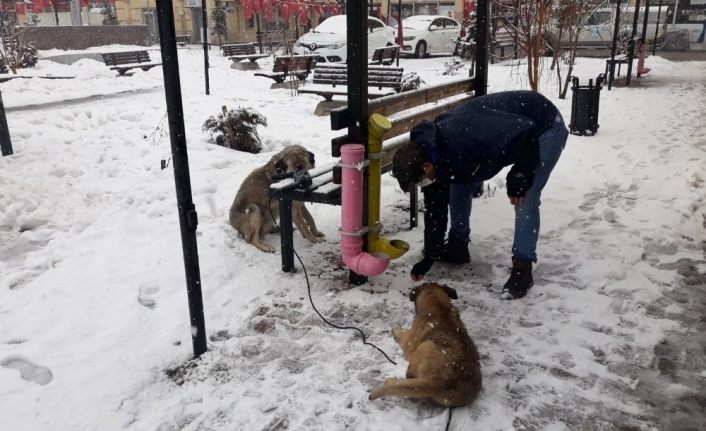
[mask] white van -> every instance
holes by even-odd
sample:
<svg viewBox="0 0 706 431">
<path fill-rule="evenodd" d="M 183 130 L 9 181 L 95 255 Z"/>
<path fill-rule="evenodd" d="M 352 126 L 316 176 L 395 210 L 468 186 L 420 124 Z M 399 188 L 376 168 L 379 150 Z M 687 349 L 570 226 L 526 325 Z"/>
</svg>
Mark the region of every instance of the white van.
<svg viewBox="0 0 706 431">
<path fill-rule="evenodd" d="M 597 8 L 587 18 L 579 33 L 578 46 L 602 46 L 609 47 L 612 42 L 615 26 L 616 8 Z M 655 38 L 655 33 L 657 29 L 657 39 L 661 40 L 665 35 L 667 28 L 667 6 L 663 6 L 658 20 L 659 7 L 650 7 L 645 35 L 646 43 L 651 43 Z M 626 40 L 632 34 L 632 30 L 635 7 L 621 7 L 619 18 L 620 22 L 619 35 L 621 39 Z M 639 38 L 642 34 L 645 7 L 641 7 L 639 11 L 635 37 Z"/>
</svg>

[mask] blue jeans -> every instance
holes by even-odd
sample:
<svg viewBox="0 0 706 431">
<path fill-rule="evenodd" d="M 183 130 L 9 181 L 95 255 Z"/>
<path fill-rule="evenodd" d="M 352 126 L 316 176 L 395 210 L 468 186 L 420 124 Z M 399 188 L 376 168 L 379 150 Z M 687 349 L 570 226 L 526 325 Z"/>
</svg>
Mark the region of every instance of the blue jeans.
<svg viewBox="0 0 706 431">
<path fill-rule="evenodd" d="M 464 242 L 469 242 L 470 236 L 470 216 L 472 208 L 472 194 L 478 187 L 482 187 L 482 181 L 468 184 L 451 184 L 449 192 L 449 205 L 451 225 L 449 231 L 449 236 L 452 236 Z"/>
<path fill-rule="evenodd" d="M 558 112 L 553 126 L 539 137 L 539 154 L 540 160 L 535 172 L 533 184 L 527 192 L 523 204 L 515 207 L 515 231 L 512 252 L 514 257 L 530 260 L 537 262 L 536 247 L 540 225 L 540 215 L 539 210 L 541 193 L 565 146 L 568 136 L 568 131 L 561 116 Z M 469 184 L 451 184 L 449 201 L 451 224 L 449 234 L 467 242 L 470 237 L 470 217 L 472 206 L 472 200 L 471 193 L 478 187 L 479 183 Z"/>
<path fill-rule="evenodd" d="M 541 204 L 541 193 L 547 182 L 565 146 L 568 136 L 568 131 L 560 114 L 558 112 L 554 125 L 547 131 L 539 137 L 539 163 L 536 169 L 533 184 L 526 193 L 523 204 L 515 207 L 515 231 L 512 252 L 514 257 L 537 262 L 536 247 L 540 226 L 540 215 L 539 208 Z"/>
</svg>

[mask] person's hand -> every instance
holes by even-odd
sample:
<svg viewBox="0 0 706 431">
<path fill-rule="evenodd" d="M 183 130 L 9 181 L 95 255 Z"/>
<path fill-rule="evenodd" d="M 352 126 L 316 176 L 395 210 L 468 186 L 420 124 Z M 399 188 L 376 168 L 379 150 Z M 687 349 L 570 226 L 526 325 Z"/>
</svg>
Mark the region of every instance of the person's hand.
<svg viewBox="0 0 706 431">
<path fill-rule="evenodd" d="M 413 281 L 420 281 L 424 276 L 430 269 L 434 263 L 434 259 L 428 258 L 426 257 L 414 265 L 411 272 L 411 277 Z"/>
<path fill-rule="evenodd" d="M 508 196 L 509 199 L 511 204 L 515 206 L 521 206 L 524 202 L 524 197 L 522 196 Z"/>
</svg>

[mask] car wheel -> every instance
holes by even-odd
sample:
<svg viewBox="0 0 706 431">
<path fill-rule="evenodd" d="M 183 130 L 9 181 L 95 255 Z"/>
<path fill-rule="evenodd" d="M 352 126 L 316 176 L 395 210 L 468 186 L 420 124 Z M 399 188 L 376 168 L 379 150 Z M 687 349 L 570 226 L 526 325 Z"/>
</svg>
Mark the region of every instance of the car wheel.
<svg viewBox="0 0 706 431">
<path fill-rule="evenodd" d="M 427 46 L 425 41 L 420 41 L 417 45 L 416 49 L 415 54 L 417 58 L 423 58 L 426 56 L 427 52 Z"/>
</svg>

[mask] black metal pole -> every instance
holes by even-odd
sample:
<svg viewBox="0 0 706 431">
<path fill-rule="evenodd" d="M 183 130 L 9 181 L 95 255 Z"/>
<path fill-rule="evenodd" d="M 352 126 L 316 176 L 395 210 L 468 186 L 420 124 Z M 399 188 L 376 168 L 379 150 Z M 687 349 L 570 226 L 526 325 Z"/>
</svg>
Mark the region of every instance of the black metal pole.
<svg viewBox="0 0 706 431">
<path fill-rule="evenodd" d="M 615 58 L 617 47 L 617 41 L 619 36 L 620 22 L 620 6 L 621 0 L 617 0 L 616 4 L 615 25 L 614 23 L 613 39 L 611 49 L 611 56 L 609 65 L 608 78 L 608 90 L 611 90 L 614 78 L 615 62 Z"/>
<path fill-rule="evenodd" d="M 368 122 L 367 103 L 367 60 L 368 46 L 367 31 L 368 27 L 367 20 L 367 0 L 346 2 L 347 26 L 347 69 L 348 73 L 347 98 L 349 119 L 348 124 L 348 131 L 349 143 L 359 143 L 365 145 L 367 157 L 367 126 Z M 366 283 L 368 277 L 349 271 L 349 282 L 354 285 L 360 285 Z M 363 220 L 367 219 L 367 209 L 364 205 Z M 367 182 L 364 175 L 363 191 L 367 189 Z M 367 202 L 365 196 L 362 202 Z M 367 243 L 363 244 L 367 249 Z"/>
<path fill-rule="evenodd" d="M 400 37 L 403 28 L 402 25 L 402 0 L 398 0 L 398 39 L 399 51 L 396 62 L 396 66 L 399 67 L 399 61 L 400 53 L 403 51 L 404 43 L 403 37 Z"/>
<path fill-rule="evenodd" d="M 188 297 L 192 340 L 194 355 L 198 356 L 207 351 L 207 346 L 198 254 L 196 237 L 197 215 L 192 199 L 182 102 L 174 25 L 172 0 L 157 0 L 157 7 L 164 82 L 176 192 Z"/>
<path fill-rule="evenodd" d="M 646 40 L 646 36 L 648 20 L 649 12 L 650 0 L 645 0 L 645 12 L 643 18 L 643 26 L 640 41 L 643 46 Z"/>
<path fill-rule="evenodd" d="M 658 9 L 657 21 L 655 30 L 655 34 L 653 42 L 652 55 L 656 55 L 656 51 L 657 39 L 659 31 L 661 14 L 662 0 L 659 0 Z"/>
<path fill-rule="evenodd" d="M 488 0 L 477 0 L 477 11 L 476 52 L 475 79 L 474 87 L 475 96 L 481 96 L 487 94 L 487 78 L 488 56 L 488 22 L 489 4 Z"/>
<path fill-rule="evenodd" d="M 0 149 L 2 153 L 2 156 L 7 156 L 13 154 L 13 150 L 7 122 L 4 104 L 1 93 L 0 91 Z"/>
<path fill-rule="evenodd" d="M 637 30 L 638 17 L 639 15 L 640 0 L 636 0 L 635 5 L 635 10 L 633 16 L 633 22 L 631 36 L 628 47 L 628 60 L 626 82 L 626 86 L 629 86 L 631 81 L 632 65 L 635 54 L 635 37 Z"/>
<path fill-rule="evenodd" d="M 208 26 L 206 4 L 206 0 L 202 0 L 202 10 L 203 32 L 203 40 L 204 60 L 205 82 L 205 94 L 210 96 L 209 73 L 209 59 L 208 52 L 209 48 L 207 32 Z"/>
</svg>

